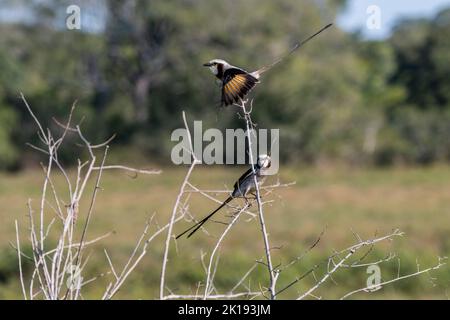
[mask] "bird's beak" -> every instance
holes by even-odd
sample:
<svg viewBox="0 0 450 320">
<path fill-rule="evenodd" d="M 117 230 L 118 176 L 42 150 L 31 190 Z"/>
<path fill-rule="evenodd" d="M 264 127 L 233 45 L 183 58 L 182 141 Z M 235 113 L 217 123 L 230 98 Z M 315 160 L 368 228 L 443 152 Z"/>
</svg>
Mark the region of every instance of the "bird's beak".
<svg viewBox="0 0 450 320">
<path fill-rule="evenodd" d="M 208 67 L 212 66 L 212 63 L 207 62 L 209 63 L 204 63 L 203 66 Z"/>
</svg>

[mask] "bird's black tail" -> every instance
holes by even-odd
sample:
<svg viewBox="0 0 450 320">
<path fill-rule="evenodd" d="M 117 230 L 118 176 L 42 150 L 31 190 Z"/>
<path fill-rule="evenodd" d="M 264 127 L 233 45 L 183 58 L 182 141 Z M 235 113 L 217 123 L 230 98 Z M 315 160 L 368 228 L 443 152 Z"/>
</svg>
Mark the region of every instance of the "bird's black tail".
<svg viewBox="0 0 450 320">
<path fill-rule="evenodd" d="M 252 73 L 257 75 L 258 76 L 267 71 L 293 53 L 299 48 L 318 35 L 328 28 L 332 26 L 332 22 L 304 40 L 298 43 L 288 52 L 283 56 L 279 58 L 270 64 L 263 67 Z"/>
<path fill-rule="evenodd" d="M 201 228 L 204 223 L 205 223 L 216 213 L 233 199 L 231 196 L 223 202 L 220 206 L 207 216 L 200 221 L 183 232 L 176 237 L 176 239 L 180 238 L 182 236 L 193 229 L 195 229 L 193 231 L 188 234 L 187 238 L 191 237 L 197 230 Z"/>
</svg>

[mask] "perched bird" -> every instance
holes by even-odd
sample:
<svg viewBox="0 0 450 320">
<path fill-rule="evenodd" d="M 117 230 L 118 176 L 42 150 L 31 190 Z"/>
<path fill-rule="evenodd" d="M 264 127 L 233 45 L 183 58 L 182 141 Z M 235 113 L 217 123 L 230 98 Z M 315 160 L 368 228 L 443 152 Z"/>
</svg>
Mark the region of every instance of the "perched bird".
<svg viewBox="0 0 450 320">
<path fill-rule="evenodd" d="M 232 200 L 236 198 L 243 197 L 247 202 L 247 196 L 250 192 L 251 195 L 256 189 L 254 181 L 255 174 L 258 185 L 262 184 L 265 179 L 264 171 L 271 167 L 271 161 L 270 156 L 266 155 L 260 155 L 256 165 L 254 165 L 254 171 L 252 167 L 251 167 L 238 179 L 234 185 L 234 189 L 231 195 L 216 209 L 211 213 L 197 223 L 180 234 L 176 238 L 176 240 L 191 230 L 187 237 L 191 237 L 197 230 L 201 228 L 203 224 L 207 222 L 211 217 Z"/>
<path fill-rule="evenodd" d="M 333 24 L 329 24 L 311 36 L 301 42 L 298 43 L 286 54 L 272 63 L 257 70 L 252 72 L 248 72 L 241 68 L 232 65 L 221 59 L 214 59 L 203 65 L 210 68 L 211 72 L 221 81 L 221 92 L 222 90 L 221 104 L 226 106 L 237 103 L 247 95 L 259 81 L 261 74 L 267 71 L 280 62 L 310 40 L 331 26 Z"/>
</svg>

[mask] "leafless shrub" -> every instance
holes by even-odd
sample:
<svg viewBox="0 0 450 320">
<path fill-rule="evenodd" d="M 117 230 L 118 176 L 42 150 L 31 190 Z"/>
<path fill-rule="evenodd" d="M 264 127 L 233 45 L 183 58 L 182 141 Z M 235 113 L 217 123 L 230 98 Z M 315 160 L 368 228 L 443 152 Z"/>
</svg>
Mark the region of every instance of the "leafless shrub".
<svg viewBox="0 0 450 320">
<path fill-rule="evenodd" d="M 274 189 L 291 186 L 293 182 L 284 184 L 279 182 L 273 185 L 259 187 L 255 180 L 257 187 L 256 193 L 257 213 L 253 213 L 247 204 L 242 207 L 234 207 L 227 205 L 236 211 L 231 220 L 217 240 L 209 256 L 208 263 L 204 262 L 206 254 L 201 254 L 203 266 L 205 270 L 204 291 L 200 293 L 200 285 L 197 285 L 196 293 L 175 293 L 165 286 L 165 277 L 167 269 L 168 254 L 171 241 L 173 237 L 170 226 L 167 236 L 160 287 L 160 299 L 231 299 L 244 298 L 253 299 L 259 297 L 263 297 L 274 300 L 287 290 L 292 288 L 308 276 L 314 276 L 315 284 L 303 293 L 298 295 L 298 299 L 312 298 L 321 298 L 314 295 L 314 292 L 326 282 L 332 280 L 332 275 L 343 268 L 352 273 L 352 268 L 365 267 L 372 265 L 379 265 L 392 259 L 394 255 L 389 255 L 385 258 L 368 263 L 362 263 L 363 259 L 367 258 L 374 246 L 382 242 L 392 241 L 404 234 L 397 229 L 388 234 L 364 240 L 356 233 L 357 242 L 347 248 L 333 253 L 320 264 L 316 265 L 303 274 L 292 280 L 282 287 L 278 288 L 278 280 L 283 271 L 293 266 L 306 257 L 308 253 L 316 247 L 325 231 L 321 233 L 317 240 L 301 255 L 296 257 L 290 262 L 285 265 L 274 266 L 272 262 L 272 249 L 269 240 L 269 234 L 264 217 L 264 207 L 269 201 L 263 202 L 264 196 L 272 193 Z M 227 292 L 218 292 L 214 284 L 214 280 L 218 270 L 218 254 L 224 239 L 244 212 L 259 220 L 264 249 L 265 261 L 259 259 L 240 279 L 236 279 L 236 284 Z M 199 163 L 194 154 L 191 140 L 190 152 L 194 160 L 187 173 L 177 198 L 171 218 L 170 225 L 178 218 L 183 216 L 189 221 L 193 220 L 191 215 L 180 209 L 183 199 L 187 202 L 191 193 L 197 193 L 220 204 L 220 200 L 215 198 L 212 194 L 223 193 L 230 193 L 230 190 L 204 190 L 192 184 L 189 179 L 195 166 Z M 369 292 L 395 282 L 420 275 L 441 268 L 445 263 L 445 258 L 439 258 L 436 265 L 423 269 L 418 268 L 416 272 L 402 276 L 398 274 L 393 279 L 378 283 L 376 288 L 369 285 L 363 288 L 357 289 L 346 294 L 341 299 L 345 299 L 359 292 Z M 268 271 L 267 285 L 259 283 L 259 288 L 255 289 L 248 286 L 243 286 L 244 281 L 248 278 L 258 265 L 263 265 Z M 249 143 L 251 143 L 250 130 L 253 126 L 251 115 L 252 111 L 252 103 L 247 109 L 247 101 L 242 101 L 238 106 L 243 112 L 242 118 L 245 122 L 247 129 Z M 321 277 L 316 275 L 317 268 L 325 264 L 328 270 Z M 352 262 L 348 262 L 358 252 L 362 252 L 365 248 L 369 248 L 362 257 Z M 190 136 L 189 128 L 183 111 L 183 119 Z M 250 160 L 253 164 L 252 155 L 249 151 Z M 243 291 L 236 291 L 241 287 L 245 287 Z M 247 149 L 252 149 L 250 144 Z"/>
<path fill-rule="evenodd" d="M 115 266 L 107 250 L 103 250 L 110 269 L 102 274 L 84 281 L 85 270 L 89 257 L 85 252 L 87 247 L 109 236 L 111 232 L 87 241 L 88 228 L 92 221 L 97 194 L 101 187 L 102 173 L 106 170 L 124 170 L 139 174 L 159 174 L 160 170 L 149 170 L 137 169 L 121 165 L 105 165 L 111 139 L 97 145 L 91 144 L 83 134 L 80 125 L 72 125 L 72 116 L 75 106 L 71 109 L 66 125 L 54 120 L 63 131 L 58 138 L 49 129 L 45 130 L 22 95 L 22 99 L 36 124 L 41 145 L 29 145 L 34 149 L 45 154 L 48 160 L 43 167 L 45 177 L 38 208 L 35 212 L 31 199 L 28 201 L 29 239 L 33 252 L 31 258 L 21 251 L 19 224 L 15 221 L 16 235 L 16 248 L 18 256 L 21 289 L 25 299 L 80 299 L 85 285 L 107 274 L 112 277 L 100 299 L 112 299 L 148 252 L 149 246 L 158 236 L 165 235 L 164 249 L 161 269 L 159 298 L 163 300 L 172 299 L 235 299 L 242 298 L 251 299 L 262 297 L 274 300 L 309 276 L 313 276 L 316 280 L 314 285 L 298 295 L 298 299 L 311 298 L 322 298 L 315 295 L 315 291 L 325 283 L 333 280 L 333 274 L 342 269 L 351 272 L 355 268 L 381 264 L 392 259 L 393 255 L 368 263 L 363 261 L 377 244 L 393 240 L 404 235 L 397 229 L 388 234 L 364 240 L 355 232 L 356 243 L 327 257 L 322 263 L 316 265 L 281 287 L 278 283 L 280 276 L 286 269 L 294 267 L 305 258 L 314 249 L 321 239 L 325 231 L 320 234 L 318 238 L 307 250 L 284 265 L 273 266 L 272 251 L 275 248 L 270 245 L 268 228 L 264 218 L 264 208 L 271 200 L 263 200 L 276 189 L 288 187 L 294 183 L 278 183 L 271 185 L 256 187 L 256 214 L 248 202 L 242 207 L 229 204 L 227 206 L 235 211 L 229 223 L 219 236 L 209 255 L 202 253 L 201 260 L 205 274 L 205 281 L 198 286 L 195 293 L 174 293 L 166 284 L 167 273 L 170 271 L 169 254 L 170 247 L 177 244 L 173 234 L 174 225 L 181 220 L 193 221 L 188 204 L 192 193 L 196 193 L 210 200 L 223 203 L 213 195 L 220 193 L 230 193 L 230 190 L 203 190 L 189 181 L 193 171 L 200 162 L 195 156 L 187 120 L 183 111 L 184 124 L 189 134 L 190 152 L 193 160 L 180 187 L 168 222 L 162 228 L 153 222 L 154 216 L 149 219 L 134 248 L 124 266 L 120 268 Z M 219 292 L 214 283 L 218 268 L 220 250 L 226 237 L 243 214 L 253 219 L 258 219 L 263 243 L 265 259 L 257 259 L 249 269 L 226 292 Z M 75 179 L 71 179 L 69 174 L 58 158 L 58 151 L 68 134 L 75 135 L 88 152 L 89 158 L 85 161 L 78 160 Z M 377 284 L 378 287 L 426 273 L 441 268 L 446 262 L 440 257 L 436 265 L 423 269 L 418 268 L 416 272 L 404 275 L 397 274 L 394 278 Z M 260 283 L 256 289 L 245 283 L 257 267 L 263 265 L 267 270 L 267 283 Z M 90 199 L 85 221 L 80 235 L 76 231 L 78 221 L 80 202 L 83 198 Z M 248 135 L 253 125 L 251 117 L 252 108 L 247 108 L 247 101 L 240 104 Z M 55 187 L 53 180 L 55 173 L 63 176 L 68 192 L 64 193 Z M 31 260 L 34 266 L 30 279 L 26 278 L 22 269 L 23 258 Z M 371 292 L 374 288 L 369 285 L 354 290 L 341 297 L 345 299 L 360 292 Z M 57 235 L 56 244 L 52 247 L 48 239 L 51 232 Z M 315 273 L 322 265 L 326 265 L 326 272 L 319 276 Z M 364 248 L 368 249 L 361 258 L 351 261 L 357 252 L 364 252 Z M 88 192 L 88 184 L 91 180 L 96 182 L 92 191 Z M 102 155 L 99 159 L 97 154 L 100 150 Z M 250 151 L 250 162 L 254 160 Z M 247 142 L 251 143 L 250 135 Z"/>
<path fill-rule="evenodd" d="M 33 252 L 32 257 L 25 256 L 21 250 L 18 223 L 16 219 L 16 247 L 19 259 L 20 280 L 24 298 L 33 300 L 37 298 L 50 299 L 77 299 L 82 298 L 82 287 L 99 277 L 84 281 L 84 271 L 89 257 L 85 253 L 86 247 L 95 243 L 110 235 L 109 233 L 92 240 L 87 240 L 88 229 L 91 222 L 103 171 L 119 169 L 132 172 L 136 174 L 145 174 L 150 175 L 159 174 L 160 170 L 151 170 L 137 169 L 119 165 L 105 165 L 110 139 L 100 144 L 92 145 L 83 134 L 80 125 L 72 125 L 72 119 L 75 103 L 72 107 L 66 124 L 62 124 L 55 120 L 62 130 L 61 136 L 56 136 L 49 128 L 45 130 L 22 94 L 22 99 L 29 113 L 37 124 L 40 146 L 28 145 L 34 149 L 46 155 L 48 160 L 42 165 L 45 177 L 43 185 L 38 210 L 34 209 L 31 199 L 28 200 L 29 238 Z M 120 273 L 116 272 L 106 251 L 105 253 L 110 264 L 111 270 L 107 272 L 114 275 L 115 281 L 109 284 L 102 298 L 110 300 L 120 288 L 126 279 L 146 253 L 147 247 L 152 240 L 168 228 L 169 224 L 150 233 L 151 219 L 142 234 L 131 257 Z M 75 179 L 71 179 L 69 173 L 59 160 L 58 151 L 69 134 L 75 135 L 88 152 L 90 158 L 85 161 L 78 160 Z M 85 221 L 80 235 L 76 233 L 78 221 L 80 202 L 83 198 L 90 199 Z M 22 258 L 33 260 L 34 268 L 30 279 L 25 279 L 22 270 Z M 53 179 L 56 174 L 63 175 L 68 192 L 64 193 L 62 188 L 56 188 Z M 56 245 L 52 247 L 49 237 L 51 233 L 56 235 Z M 88 183 L 95 180 L 94 189 L 89 191 Z M 100 158 L 95 154 L 99 151 L 103 153 Z"/>
</svg>

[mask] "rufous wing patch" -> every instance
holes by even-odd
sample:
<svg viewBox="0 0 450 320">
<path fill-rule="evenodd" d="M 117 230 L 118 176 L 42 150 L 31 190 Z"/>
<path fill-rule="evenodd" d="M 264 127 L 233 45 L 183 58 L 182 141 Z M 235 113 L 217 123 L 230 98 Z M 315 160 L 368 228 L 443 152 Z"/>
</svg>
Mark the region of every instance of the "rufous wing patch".
<svg viewBox="0 0 450 320">
<path fill-rule="evenodd" d="M 239 102 L 239 100 L 244 98 L 248 93 L 256 84 L 259 81 L 254 77 L 247 73 L 239 73 L 232 75 L 228 76 L 224 81 L 222 91 L 222 103 L 227 106 L 228 105 Z"/>
</svg>

